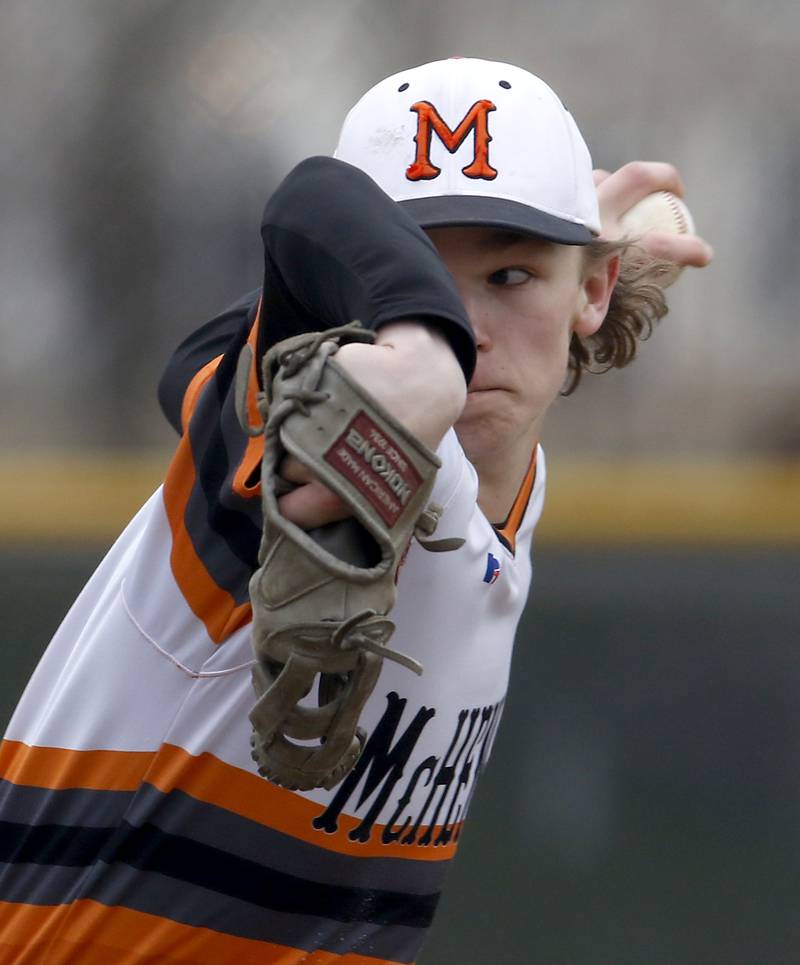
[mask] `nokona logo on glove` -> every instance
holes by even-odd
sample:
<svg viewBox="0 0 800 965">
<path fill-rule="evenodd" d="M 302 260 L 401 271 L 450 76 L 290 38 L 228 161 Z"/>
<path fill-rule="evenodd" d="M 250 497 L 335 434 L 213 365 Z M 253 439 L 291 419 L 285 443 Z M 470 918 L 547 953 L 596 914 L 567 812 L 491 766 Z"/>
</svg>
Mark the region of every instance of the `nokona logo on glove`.
<svg viewBox="0 0 800 965">
<path fill-rule="evenodd" d="M 420 487 L 422 478 L 396 439 L 392 438 L 362 410 L 351 421 L 342 434 L 325 454 L 324 459 L 364 495 L 385 523 L 390 527 L 396 524 L 406 506 Z"/>
</svg>

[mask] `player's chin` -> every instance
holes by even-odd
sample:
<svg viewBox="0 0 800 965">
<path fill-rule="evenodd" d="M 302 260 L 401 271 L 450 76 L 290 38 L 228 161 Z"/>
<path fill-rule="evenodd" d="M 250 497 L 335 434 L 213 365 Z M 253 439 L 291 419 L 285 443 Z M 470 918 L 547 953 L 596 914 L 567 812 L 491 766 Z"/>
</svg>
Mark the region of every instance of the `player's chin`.
<svg viewBox="0 0 800 965">
<path fill-rule="evenodd" d="M 466 403 L 456 423 L 456 429 L 481 436 L 487 435 L 498 440 L 503 437 L 508 426 L 516 423 L 516 408 L 513 393 L 503 390 L 492 389 L 468 393 Z"/>
</svg>

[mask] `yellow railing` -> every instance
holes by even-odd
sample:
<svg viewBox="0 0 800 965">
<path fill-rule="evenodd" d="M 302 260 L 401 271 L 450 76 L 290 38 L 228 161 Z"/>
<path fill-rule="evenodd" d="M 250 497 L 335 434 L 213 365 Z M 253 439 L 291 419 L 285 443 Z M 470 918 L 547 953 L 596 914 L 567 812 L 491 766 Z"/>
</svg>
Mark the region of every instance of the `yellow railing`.
<svg viewBox="0 0 800 965">
<path fill-rule="evenodd" d="M 537 540 L 554 544 L 747 545 L 800 546 L 800 459 L 783 461 L 720 462 L 619 460 L 612 463 L 593 461 L 580 462 L 552 455 L 548 463 L 548 496 Z M 20 454 L 0 460 L 0 540 L 18 542 L 110 542 L 160 482 L 169 460 L 168 453 Z"/>
<path fill-rule="evenodd" d="M 548 493 L 539 538 L 554 542 L 575 544 L 579 543 L 689 545 L 745 545 L 800 546 L 800 459 L 783 461 L 718 462 L 621 460 L 613 463 L 577 462 L 554 458 L 549 461 Z"/>
</svg>

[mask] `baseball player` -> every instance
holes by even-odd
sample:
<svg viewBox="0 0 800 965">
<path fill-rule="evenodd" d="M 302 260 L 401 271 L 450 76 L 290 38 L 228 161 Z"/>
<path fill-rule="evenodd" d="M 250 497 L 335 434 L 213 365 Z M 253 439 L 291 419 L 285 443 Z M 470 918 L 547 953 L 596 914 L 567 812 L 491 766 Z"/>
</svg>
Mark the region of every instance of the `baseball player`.
<svg viewBox="0 0 800 965">
<path fill-rule="evenodd" d="M 0 748 L 3 865 L 0 874 L 0 958 L 7 963 L 410 963 L 418 956 L 502 714 L 515 630 L 529 591 L 531 540 L 544 500 L 543 420 L 552 401 L 593 359 L 620 366 L 631 359 L 635 337 L 665 311 L 657 290 L 620 276 L 624 243 L 613 241 L 618 215 L 653 189 L 682 190 L 676 171 L 664 164 L 634 164 L 594 181 L 589 153 L 570 114 L 544 82 L 515 66 L 455 58 L 404 71 L 373 87 L 347 116 L 335 157 L 308 158 L 291 172 L 266 205 L 262 229 L 265 257 L 264 285 L 189 337 L 171 359 L 159 388 L 162 407 L 181 438 L 164 483 L 127 527 L 71 609 L 31 680 Z M 326 533 L 354 519 L 378 547 L 420 492 L 434 509 L 416 516 L 386 572 L 397 595 L 388 615 L 378 608 L 379 640 L 339 622 L 339 647 L 317 693 L 276 706 L 307 651 L 277 647 L 272 629 L 254 651 L 255 628 L 325 582 L 308 577 L 299 533 Z M 257 425 L 283 407 L 300 421 L 319 411 L 315 434 L 322 435 L 340 396 L 291 381 L 315 367 L 324 390 L 333 381 L 359 400 L 342 433 L 323 439 L 317 464 L 268 420 L 266 445 Z M 700 238 L 657 238 L 658 254 L 681 264 L 705 265 L 711 254 Z M 313 339 L 357 318 L 370 337 Z M 365 666 L 381 669 L 352 708 Z M 322 737 L 303 739 L 303 721 L 322 722 Z"/>
</svg>

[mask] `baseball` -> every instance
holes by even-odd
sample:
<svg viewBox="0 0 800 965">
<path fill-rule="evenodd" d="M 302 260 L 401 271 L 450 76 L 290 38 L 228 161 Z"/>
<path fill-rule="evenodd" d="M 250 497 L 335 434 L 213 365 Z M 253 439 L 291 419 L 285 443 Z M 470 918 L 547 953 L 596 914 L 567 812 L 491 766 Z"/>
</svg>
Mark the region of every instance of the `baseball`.
<svg viewBox="0 0 800 965">
<path fill-rule="evenodd" d="M 620 223 L 625 235 L 637 239 L 649 232 L 656 231 L 678 234 L 695 234 L 694 220 L 687 206 L 679 197 L 669 191 L 658 191 L 647 196 L 632 207 L 621 216 Z M 667 287 L 676 281 L 682 270 L 682 266 L 676 264 L 663 272 L 658 281 L 661 287 Z"/>
</svg>

